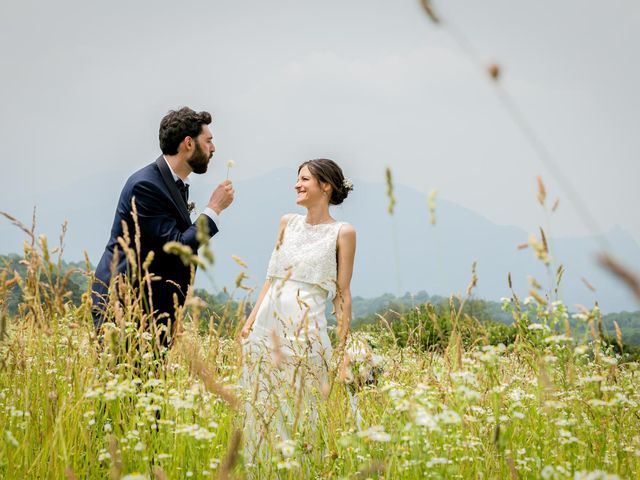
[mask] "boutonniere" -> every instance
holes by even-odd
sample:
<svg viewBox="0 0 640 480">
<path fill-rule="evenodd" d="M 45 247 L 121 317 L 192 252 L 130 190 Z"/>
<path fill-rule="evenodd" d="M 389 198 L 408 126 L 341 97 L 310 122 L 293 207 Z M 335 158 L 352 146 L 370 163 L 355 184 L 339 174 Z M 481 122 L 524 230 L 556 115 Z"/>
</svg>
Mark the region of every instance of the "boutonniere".
<svg viewBox="0 0 640 480">
<path fill-rule="evenodd" d="M 193 213 L 194 210 L 195 212 L 196 207 L 195 202 L 188 202 L 187 207 L 188 212 L 189 214 Z"/>
</svg>

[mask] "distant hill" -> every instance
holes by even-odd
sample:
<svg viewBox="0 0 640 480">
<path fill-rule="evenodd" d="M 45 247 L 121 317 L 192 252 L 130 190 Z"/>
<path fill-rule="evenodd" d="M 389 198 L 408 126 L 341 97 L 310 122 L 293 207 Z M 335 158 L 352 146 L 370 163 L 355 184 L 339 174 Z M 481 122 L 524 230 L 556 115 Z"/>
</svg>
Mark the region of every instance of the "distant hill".
<svg viewBox="0 0 640 480">
<path fill-rule="evenodd" d="M 479 297 L 495 300 L 510 294 L 507 284 L 507 274 L 511 272 L 516 293 L 523 296 L 527 294 L 527 277 L 533 274 L 544 286 L 549 275 L 529 249 L 520 251 L 515 247 L 528 239 L 528 233 L 519 228 L 494 224 L 479 214 L 443 199 L 437 199 L 437 225 L 429 225 L 425 194 L 398 184 L 394 190 L 397 201 L 394 217 L 387 213 L 386 187 L 380 183 L 367 183 L 354 179 L 355 189 L 342 207 L 333 207 L 333 215 L 354 225 L 357 230 L 358 243 L 352 289 L 353 295 L 370 298 L 392 291 L 397 297 L 407 291 L 425 291 L 432 295 L 446 296 L 464 291 L 471 278 L 471 263 L 477 260 L 478 286 L 476 292 Z M 217 261 L 211 275 L 198 274 L 197 286 L 219 292 L 224 285 L 232 285 L 240 267 L 230 259 L 233 253 L 248 262 L 249 284 L 257 286 L 262 282 L 275 240 L 279 216 L 288 212 L 300 212 L 294 201 L 293 189 L 295 170 L 280 169 L 251 180 L 236 182 L 236 201 L 221 217 L 221 232 L 211 242 Z M 120 187 L 127 177 L 123 172 L 110 178 L 89 178 L 84 184 L 59 187 L 33 199 L 39 207 L 39 229 L 51 238 L 50 243 L 59 236 L 59 225 L 65 217 L 69 221 L 65 259 L 80 259 L 85 248 L 93 263 L 97 263 L 108 236 Z M 597 299 L 605 312 L 636 310 L 638 305 L 625 288 L 593 262 L 598 245 L 593 237 L 549 238 L 554 265 L 563 264 L 566 270 L 559 293 L 568 305 L 581 304 L 591 307 Z M 615 255 L 630 265 L 640 265 L 640 248 L 629 233 L 620 228 L 613 228 L 605 236 Z M 21 252 L 22 233 L 5 221 L 0 221 L 0 252 Z M 192 191 L 199 209 L 207 202 L 208 190 L 204 179 L 194 176 Z M 29 219 L 31 206 L 17 205 L 11 213 Z M 584 285 L 582 277 L 587 278 L 598 290 L 594 293 Z"/>
<path fill-rule="evenodd" d="M 448 304 L 448 297 L 430 295 L 423 290 L 414 294 L 407 293 L 401 297 L 388 293 L 372 298 L 356 296 L 352 300 L 353 322 L 352 326 L 355 330 L 368 323 L 378 322 L 380 313 L 392 321 L 399 318 L 396 314 L 401 314 L 428 302 L 434 304 Z M 624 343 L 636 346 L 640 345 L 640 311 L 622 312 L 604 314 L 603 321 L 604 332 L 613 339 L 616 335 L 614 320 L 622 331 Z M 509 325 L 513 322 L 511 314 L 502 310 L 500 302 L 482 299 L 472 296 L 467 303 L 464 312 L 482 321 L 494 321 Z M 63 261 L 61 265 L 61 272 L 64 276 L 69 272 L 66 282 L 67 299 L 78 306 L 83 293 L 87 291 L 87 278 L 84 273 L 87 266 L 80 262 L 70 263 Z M 218 311 L 227 301 L 234 301 L 226 291 L 213 294 L 203 289 L 197 289 L 195 294 L 202 298 L 212 307 L 212 311 Z M 0 256 L 0 271 L 5 269 L 9 272 L 15 271 L 24 278 L 26 274 L 26 268 L 22 262 L 22 257 L 15 254 Z M 19 286 L 13 285 L 11 294 L 6 300 L 7 312 L 12 316 L 18 314 L 22 296 Z M 572 329 L 585 331 L 586 326 L 579 321 L 571 320 Z M 327 315 L 331 324 L 334 320 L 331 314 L 331 306 L 328 306 Z M 48 281 L 43 275 L 42 281 Z"/>
</svg>

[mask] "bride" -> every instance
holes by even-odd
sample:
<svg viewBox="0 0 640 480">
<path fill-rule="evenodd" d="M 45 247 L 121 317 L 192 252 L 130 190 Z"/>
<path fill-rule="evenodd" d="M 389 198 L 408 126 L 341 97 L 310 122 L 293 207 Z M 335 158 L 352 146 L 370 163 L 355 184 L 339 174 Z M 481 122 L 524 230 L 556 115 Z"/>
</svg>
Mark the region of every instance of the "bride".
<svg viewBox="0 0 640 480">
<path fill-rule="evenodd" d="M 295 189 L 297 193 L 296 203 L 308 209 L 306 215 L 288 214 L 281 218 L 277 242 L 268 265 L 267 278 L 254 306 L 241 331 L 244 359 L 242 383 L 247 391 L 245 429 L 247 462 L 270 457 L 269 448 L 298 436 L 311 434 L 317 419 L 317 405 L 329 392 L 328 372 L 331 361 L 332 347 L 328 336 L 325 312 L 330 300 L 337 320 L 339 337 L 345 340 L 351 319 L 351 297 L 350 288 L 355 252 L 356 235 L 353 226 L 330 217 L 329 206 L 341 204 L 353 187 L 336 163 L 326 158 L 306 161 L 299 167 Z"/>
</svg>

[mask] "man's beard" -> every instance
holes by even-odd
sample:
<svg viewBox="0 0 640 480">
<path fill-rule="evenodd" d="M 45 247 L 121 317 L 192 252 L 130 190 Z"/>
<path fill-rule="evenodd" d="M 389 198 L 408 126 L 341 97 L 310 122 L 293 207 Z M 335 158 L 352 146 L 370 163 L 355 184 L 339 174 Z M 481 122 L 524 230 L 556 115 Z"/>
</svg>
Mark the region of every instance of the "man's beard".
<svg viewBox="0 0 640 480">
<path fill-rule="evenodd" d="M 207 155 L 201 148 L 198 143 L 195 143 L 196 148 L 192 156 L 187 161 L 193 172 L 197 174 L 202 174 L 206 172 L 208 167 L 209 161 L 212 155 Z"/>
</svg>

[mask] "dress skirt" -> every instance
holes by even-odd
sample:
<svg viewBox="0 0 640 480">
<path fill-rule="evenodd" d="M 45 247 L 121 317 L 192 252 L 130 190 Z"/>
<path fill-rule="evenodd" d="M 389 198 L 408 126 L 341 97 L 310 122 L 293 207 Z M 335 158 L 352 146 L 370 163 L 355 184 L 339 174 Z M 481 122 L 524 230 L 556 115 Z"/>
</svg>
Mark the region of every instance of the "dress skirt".
<svg viewBox="0 0 640 480">
<path fill-rule="evenodd" d="M 317 421 L 317 405 L 328 392 L 328 373 L 332 352 L 332 348 L 327 332 L 327 321 L 325 315 L 328 298 L 327 291 L 315 285 L 290 279 L 285 281 L 275 278 L 272 283 L 257 313 L 252 330 L 243 343 L 243 359 L 242 386 L 246 395 L 245 408 L 245 460 L 250 463 L 269 458 L 279 442 L 312 432 Z"/>
</svg>

